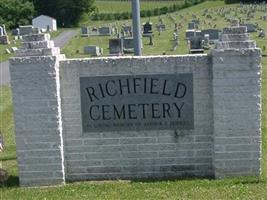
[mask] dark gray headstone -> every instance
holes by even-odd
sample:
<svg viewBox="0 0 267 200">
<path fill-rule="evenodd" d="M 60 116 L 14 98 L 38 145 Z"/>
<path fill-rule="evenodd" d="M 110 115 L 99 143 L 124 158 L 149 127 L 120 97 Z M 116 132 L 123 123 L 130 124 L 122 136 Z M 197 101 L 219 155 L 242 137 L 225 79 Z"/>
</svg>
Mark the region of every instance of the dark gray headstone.
<svg viewBox="0 0 267 200">
<path fill-rule="evenodd" d="M 127 37 L 123 38 L 123 51 L 126 53 L 132 53 L 134 50 L 134 41 L 133 37 Z"/>
<path fill-rule="evenodd" d="M 98 46 L 92 45 L 87 45 L 89 46 L 85 46 L 84 49 L 84 53 L 87 54 L 94 56 L 100 56 L 101 54 L 101 50 Z"/>
<path fill-rule="evenodd" d="M 81 30 L 81 36 L 87 36 L 88 38 L 89 34 L 89 28 L 87 27 L 82 27 Z"/>
<path fill-rule="evenodd" d="M 109 51 L 110 55 L 122 55 L 123 53 L 123 42 L 122 38 L 111 38 L 113 39 L 109 39 Z"/>
<path fill-rule="evenodd" d="M 202 37 L 194 37 L 190 39 L 190 47 L 191 51 L 193 49 L 203 49 L 202 41 Z"/>
<path fill-rule="evenodd" d="M 100 27 L 98 30 L 100 36 L 111 36 L 111 28 L 109 27 Z"/>
<path fill-rule="evenodd" d="M 194 22 L 190 22 L 189 24 L 188 22 L 188 28 L 189 30 L 196 29 L 196 24 Z"/>
<path fill-rule="evenodd" d="M 29 26 L 19 26 L 19 31 L 21 36 L 22 35 L 23 36 L 24 35 L 28 35 L 33 33 L 34 31 L 34 27 L 31 25 L 27 25 Z"/>
<path fill-rule="evenodd" d="M 222 30 L 216 29 L 206 29 L 202 30 L 203 39 L 205 34 L 209 34 L 209 39 L 212 40 L 219 40 L 220 35 L 221 31 Z"/>
<path fill-rule="evenodd" d="M 186 39 L 191 39 L 189 38 L 195 37 L 195 30 L 191 29 L 193 30 L 186 30 Z"/>
<path fill-rule="evenodd" d="M 249 33 L 258 31 L 256 30 L 256 26 L 253 24 L 240 24 L 240 26 L 246 26 L 247 28 L 247 32 Z"/>
<path fill-rule="evenodd" d="M 16 36 L 20 35 L 20 31 L 17 27 L 17 29 L 12 29 L 12 33 L 10 33 L 14 36 Z"/>
<path fill-rule="evenodd" d="M 146 22 L 143 26 L 143 33 L 146 34 L 151 34 L 152 32 L 152 23 L 148 22 Z"/>
</svg>

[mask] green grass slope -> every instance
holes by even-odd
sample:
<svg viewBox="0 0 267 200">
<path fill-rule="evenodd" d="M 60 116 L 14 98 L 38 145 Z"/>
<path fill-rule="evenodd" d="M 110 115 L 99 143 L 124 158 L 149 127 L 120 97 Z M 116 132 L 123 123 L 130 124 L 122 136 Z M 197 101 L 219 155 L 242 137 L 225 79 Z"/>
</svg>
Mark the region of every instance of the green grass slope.
<svg viewBox="0 0 267 200">
<path fill-rule="evenodd" d="M 202 15 L 202 10 L 206 8 L 214 9 L 222 7 L 225 4 L 221 1 L 213 1 L 209 2 L 206 2 L 180 11 L 169 15 L 162 15 L 161 17 L 166 25 L 166 30 L 159 35 L 155 29 L 155 26 L 158 22 L 158 17 L 145 18 L 141 18 L 141 23 L 147 22 L 148 20 L 153 23 L 154 34 L 153 41 L 154 45 L 149 45 L 149 38 L 142 38 L 143 45 L 142 54 L 145 55 L 162 55 L 163 53 L 168 54 L 188 54 L 188 47 L 187 43 L 185 39 L 185 31 L 187 28 L 187 23 L 194 18 L 192 18 L 192 14 L 195 14 L 199 16 L 200 20 L 204 19 Z M 84 57 L 88 57 L 90 56 L 83 53 L 83 47 L 87 45 L 96 45 L 104 49 L 104 56 L 107 56 L 109 53 L 108 45 L 108 41 L 110 37 L 106 36 L 93 36 L 88 38 L 78 35 L 70 41 L 63 49 L 63 53 L 69 58 L 78 57 L 82 58 Z M 174 28 L 174 24 L 172 20 L 171 21 L 171 16 L 176 19 L 176 22 L 182 24 L 182 29 L 178 32 L 179 42 L 178 48 L 174 51 L 172 51 L 172 41 Z M 108 25 L 115 25 L 120 28 L 124 24 L 131 25 L 132 21 L 128 20 L 126 21 L 106 22 L 100 22 L 90 21 L 83 25 L 89 26 L 91 28 L 95 26 L 98 27 Z M 216 23 L 218 28 L 224 27 L 229 23 L 219 20 Z M 208 25 L 203 24 L 200 28 L 208 28 Z M 180 17 L 183 16 L 183 19 Z"/>
<path fill-rule="evenodd" d="M 99 12 L 104 13 L 126 12 L 131 12 L 131 1 L 117 1 L 102 0 L 98 1 L 95 1 L 94 5 L 95 5 Z M 169 6 L 175 4 L 179 4 L 184 2 L 184 0 L 170 1 L 168 0 L 164 1 L 160 0 L 162 1 L 140 1 L 140 4 L 141 10 L 150 10 L 156 8 L 160 8 L 165 6 Z"/>
</svg>

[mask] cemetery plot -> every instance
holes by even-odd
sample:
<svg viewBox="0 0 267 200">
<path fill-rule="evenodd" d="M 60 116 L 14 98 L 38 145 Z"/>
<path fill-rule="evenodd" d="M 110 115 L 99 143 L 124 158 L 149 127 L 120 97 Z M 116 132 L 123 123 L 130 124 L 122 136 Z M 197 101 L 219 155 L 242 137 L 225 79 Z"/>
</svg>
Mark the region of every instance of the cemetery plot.
<svg viewBox="0 0 267 200">
<path fill-rule="evenodd" d="M 156 17 L 142 18 L 142 25 L 143 43 L 142 54 L 145 55 L 180 54 L 187 54 L 190 50 L 189 40 L 195 37 L 201 37 L 202 39 L 204 52 L 208 52 L 211 47 L 218 41 L 223 27 L 227 26 L 232 19 L 237 18 L 241 20 L 239 24 L 247 26 L 248 31 L 253 39 L 265 38 L 265 31 L 267 28 L 265 21 L 265 17 L 266 4 L 256 6 L 236 5 L 224 5 L 223 2 L 208 2 L 206 7 L 206 2 L 198 6 L 198 9 L 194 9 L 194 7 L 174 13 L 169 14 Z M 88 45 L 97 45 L 104 50 L 104 56 L 109 55 L 109 39 L 116 38 L 131 37 L 131 20 L 125 20 L 103 25 L 102 26 L 110 27 L 111 31 L 111 35 L 105 36 L 101 38 L 97 37 L 88 39 Z M 67 47 L 62 51 L 67 54 L 67 57 L 83 57 L 87 56 L 75 52 L 83 52 L 83 49 L 78 49 L 80 45 L 84 47 L 84 39 L 74 38 L 70 49 Z M 101 25 L 98 25 L 96 29 L 95 35 L 99 35 L 98 29 Z M 175 32 L 180 40 L 175 40 L 173 34 Z M 261 42 L 257 44 L 263 48 L 264 44 L 265 43 Z M 92 24 L 90 27 L 90 32 L 92 29 Z"/>
</svg>

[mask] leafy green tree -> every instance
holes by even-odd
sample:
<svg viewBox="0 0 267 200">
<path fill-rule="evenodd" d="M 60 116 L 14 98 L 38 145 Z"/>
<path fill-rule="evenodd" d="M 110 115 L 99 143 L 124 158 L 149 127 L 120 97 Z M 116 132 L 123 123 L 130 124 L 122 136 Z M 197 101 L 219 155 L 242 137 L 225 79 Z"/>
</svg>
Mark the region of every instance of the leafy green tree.
<svg viewBox="0 0 267 200">
<path fill-rule="evenodd" d="M 20 25 L 26 25 L 31 24 L 31 21 L 35 13 L 33 4 L 31 2 L 24 0 L 0 0 L 0 14 L 1 12 L 0 20 L 0 24 L 5 24 L 7 28 L 14 28 L 19 26 Z"/>
<path fill-rule="evenodd" d="M 57 21 L 59 26 L 63 26 L 68 27 L 77 25 L 80 20 L 84 14 L 87 14 L 94 10 L 94 8 L 93 4 L 94 0 L 32 0 L 35 8 L 38 14 L 42 14 L 47 15 L 53 17 L 58 20 Z"/>
</svg>

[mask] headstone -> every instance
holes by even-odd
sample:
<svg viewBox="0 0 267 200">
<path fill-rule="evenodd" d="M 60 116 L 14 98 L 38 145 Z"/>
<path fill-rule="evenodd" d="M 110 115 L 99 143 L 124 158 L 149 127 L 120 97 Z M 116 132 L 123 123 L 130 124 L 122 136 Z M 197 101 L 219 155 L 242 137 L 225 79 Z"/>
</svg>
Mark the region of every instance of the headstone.
<svg viewBox="0 0 267 200">
<path fill-rule="evenodd" d="M 5 45 L 10 43 L 8 37 L 7 33 L 6 35 L 5 25 L 3 24 L 1 25 L 0 26 L 0 44 L 5 44 Z"/>
<path fill-rule="evenodd" d="M 174 32 L 173 35 L 173 45 L 172 50 L 175 51 L 177 49 L 178 45 L 178 36 L 176 32 Z"/>
<path fill-rule="evenodd" d="M 2 24 L 3 32 L 4 35 L 7 35 L 6 29 L 4 24 Z"/>
<path fill-rule="evenodd" d="M 190 53 L 194 54 L 195 53 L 202 53 L 204 52 L 202 38 L 200 37 L 194 37 L 190 39 Z"/>
<path fill-rule="evenodd" d="M 149 45 L 153 45 L 153 40 L 152 33 L 149 37 Z"/>
<path fill-rule="evenodd" d="M 0 36 L 3 36 L 4 34 L 3 29 L 0 25 Z"/>
<path fill-rule="evenodd" d="M 133 53 L 134 51 L 134 41 L 133 37 L 124 37 L 123 40 L 123 52 L 126 53 Z"/>
<path fill-rule="evenodd" d="M 6 49 L 6 53 L 8 54 L 12 54 L 11 53 L 9 49 Z"/>
<path fill-rule="evenodd" d="M 201 30 L 196 30 L 195 32 L 195 36 L 198 37 L 202 37 L 203 39 L 203 35 Z"/>
<path fill-rule="evenodd" d="M 210 49 L 210 45 L 209 34 L 205 34 L 204 36 L 203 45 L 203 49 L 207 49 L 206 50 Z"/>
<path fill-rule="evenodd" d="M 100 27 L 98 30 L 100 36 L 111 36 L 111 28 L 109 27 Z"/>
<path fill-rule="evenodd" d="M 173 40 L 178 40 L 178 36 L 176 32 L 174 32 L 173 35 Z"/>
<path fill-rule="evenodd" d="M 256 26 L 253 24 L 240 24 L 240 26 L 246 26 L 247 28 L 247 32 L 249 33 L 258 31 L 256 30 Z"/>
<path fill-rule="evenodd" d="M 230 19 L 230 24 L 232 27 L 239 26 L 240 21 L 237 19 Z"/>
<path fill-rule="evenodd" d="M 81 36 L 84 37 L 89 37 L 89 28 L 87 27 L 82 27 L 81 30 Z"/>
<path fill-rule="evenodd" d="M 98 36 L 99 35 L 98 30 L 98 28 L 97 27 L 93 27 L 91 31 L 89 33 L 90 36 Z"/>
<path fill-rule="evenodd" d="M 109 39 L 109 54 L 112 56 L 119 56 L 123 54 L 123 40 L 120 38 L 111 38 L 113 39 Z"/>
<path fill-rule="evenodd" d="M 210 40 L 209 34 L 205 34 L 204 37 L 205 44 L 209 44 L 209 40 Z"/>
<path fill-rule="evenodd" d="M 23 35 L 28 35 L 33 33 L 34 27 L 32 25 L 29 25 L 25 26 L 19 26 L 19 29 L 20 35 L 25 36 Z"/>
<path fill-rule="evenodd" d="M 19 49 L 16 47 L 11 47 L 11 51 L 14 52 L 15 52 Z"/>
<path fill-rule="evenodd" d="M 148 22 L 146 22 L 143 26 L 143 34 L 152 34 L 153 33 L 152 30 L 152 23 Z"/>
<path fill-rule="evenodd" d="M 258 37 L 263 38 L 265 37 L 265 31 L 262 29 L 261 29 Z"/>
<path fill-rule="evenodd" d="M 189 24 L 188 22 L 188 29 L 191 30 L 196 29 L 196 24 L 194 22 L 190 22 Z"/>
<path fill-rule="evenodd" d="M 191 39 L 189 38 L 195 37 L 195 30 L 191 29 L 192 30 L 186 30 L 186 36 L 185 34 L 186 39 Z"/>
<path fill-rule="evenodd" d="M 127 25 L 123 25 L 125 26 L 122 26 L 122 28 L 125 33 L 129 33 L 132 32 L 132 27 Z"/>
<path fill-rule="evenodd" d="M 12 29 L 12 33 L 10 33 L 14 36 L 16 36 L 20 35 L 20 33 L 19 28 L 15 28 L 17 29 Z"/>
<path fill-rule="evenodd" d="M 203 38 L 205 34 L 209 34 L 209 38 L 211 42 L 215 42 L 213 41 L 219 40 L 220 36 L 220 32 L 222 32 L 218 29 L 206 29 L 202 30 L 202 32 Z"/>
<path fill-rule="evenodd" d="M 1 153 L 4 149 L 4 141 L 1 131 L 0 132 L 0 151 Z"/>
<path fill-rule="evenodd" d="M 92 45 L 87 45 L 89 46 L 85 46 L 84 49 L 84 53 L 87 54 L 91 55 L 92 56 L 98 56 L 102 55 L 102 51 L 98 46 Z"/>
</svg>

